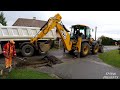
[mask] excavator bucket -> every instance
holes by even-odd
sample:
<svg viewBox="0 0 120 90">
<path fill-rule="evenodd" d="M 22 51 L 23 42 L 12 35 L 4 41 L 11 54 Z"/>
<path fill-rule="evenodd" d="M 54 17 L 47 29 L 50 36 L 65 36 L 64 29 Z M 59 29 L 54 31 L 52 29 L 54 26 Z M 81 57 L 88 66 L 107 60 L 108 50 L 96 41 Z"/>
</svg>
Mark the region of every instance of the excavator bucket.
<svg viewBox="0 0 120 90">
<path fill-rule="evenodd" d="M 39 45 L 40 51 L 45 53 L 49 51 L 51 47 L 53 41 L 51 40 L 49 40 L 44 43 L 40 42 L 42 43 L 39 43 Z"/>
<path fill-rule="evenodd" d="M 45 52 L 45 53 L 49 51 L 50 47 L 50 46 L 51 45 L 42 43 L 39 45 L 41 52 Z"/>
</svg>

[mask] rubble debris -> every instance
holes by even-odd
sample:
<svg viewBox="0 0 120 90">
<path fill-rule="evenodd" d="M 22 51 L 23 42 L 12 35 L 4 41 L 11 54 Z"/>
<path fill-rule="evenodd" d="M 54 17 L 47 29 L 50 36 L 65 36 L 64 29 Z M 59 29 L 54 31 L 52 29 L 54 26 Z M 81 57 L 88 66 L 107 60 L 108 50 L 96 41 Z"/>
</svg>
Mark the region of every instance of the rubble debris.
<svg viewBox="0 0 120 90">
<path fill-rule="evenodd" d="M 63 62 L 54 56 L 52 55 L 48 55 L 38 60 L 27 60 L 29 59 L 23 60 L 17 60 L 16 68 L 17 67 L 21 67 L 30 66 L 39 67 L 43 66 L 47 66 L 52 67 L 52 65 L 59 64 Z M 36 65 L 37 66 L 35 66 L 35 65 Z"/>
</svg>

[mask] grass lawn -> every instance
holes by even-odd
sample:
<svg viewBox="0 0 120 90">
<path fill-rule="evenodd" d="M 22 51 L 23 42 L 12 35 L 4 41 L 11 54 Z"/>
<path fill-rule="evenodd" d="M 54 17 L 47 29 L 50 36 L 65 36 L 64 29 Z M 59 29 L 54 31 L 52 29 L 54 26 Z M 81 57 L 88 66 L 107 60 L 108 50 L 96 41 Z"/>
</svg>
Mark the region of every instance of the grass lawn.
<svg viewBox="0 0 120 90">
<path fill-rule="evenodd" d="M 106 52 L 99 54 L 99 58 L 103 60 L 103 62 L 107 63 L 108 64 L 112 65 L 116 67 L 119 67 L 120 69 L 120 57 L 119 50 L 112 50 L 108 52 Z"/>
<path fill-rule="evenodd" d="M 54 78 L 49 75 L 45 73 L 37 72 L 39 71 L 34 71 L 30 69 L 13 69 L 9 74 L 7 78 L 8 79 L 56 79 Z"/>
</svg>

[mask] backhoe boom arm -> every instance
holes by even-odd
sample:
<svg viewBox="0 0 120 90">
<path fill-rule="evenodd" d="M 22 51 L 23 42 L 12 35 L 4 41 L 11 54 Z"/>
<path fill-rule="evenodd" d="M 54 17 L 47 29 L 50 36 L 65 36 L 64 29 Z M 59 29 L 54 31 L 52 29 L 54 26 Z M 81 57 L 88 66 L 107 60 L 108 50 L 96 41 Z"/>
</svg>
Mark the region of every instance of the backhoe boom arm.
<svg viewBox="0 0 120 90">
<path fill-rule="evenodd" d="M 39 41 L 37 40 L 42 38 L 50 31 L 51 31 L 55 26 L 57 30 L 60 35 L 63 42 L 64 46 L 66 50 L 70 51 L 72 47 L 72 42 L 70 40 L 70 36 L 67 29 L 66 30 L 65 26 L 58 22 L 60 22 L 62 18 L 59 14 L 56 14 L 54 17 L 50 18 L 46 24 L 42 27 L 40 32 L 33 38 L 32 38 L 30 42 L 33 43 Z"/>
</svg>

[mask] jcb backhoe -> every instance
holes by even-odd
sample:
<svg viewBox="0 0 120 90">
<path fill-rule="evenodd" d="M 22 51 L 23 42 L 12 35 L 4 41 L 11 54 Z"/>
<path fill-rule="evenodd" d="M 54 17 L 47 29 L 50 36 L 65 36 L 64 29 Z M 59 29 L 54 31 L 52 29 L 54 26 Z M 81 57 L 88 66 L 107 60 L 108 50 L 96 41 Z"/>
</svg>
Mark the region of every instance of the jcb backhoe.
<svg viewBox="0 0 120 90">
<path fill-rule="evenodd" d="M 97 54 L 99 52 L 103 53 L 104 52 L 103 49 L 103 45 L 100 43 L 102 42 L 99 38 L 97 41 L 92 38 L 91 37 L 91 30 L 94 30 L 92 29 L 88 26 L 84 25 L 73 25 L 71 28 L 71 39 L 73 39 L 73 41 L 76 37 L 76 35 L 80 34 L 82 39 L 81 46 L 81 53 L 80 51 L 81 56 L 87 56 L 91 51 L 93 54 Z M 75 50 L 70 51 L 72 52 Z"/>
<path fill-rule="evenodd" d="M 56 14 L 54 17 L 50 18 L 47 22 L 40 30 L 41 31 L 37 33 L 39 34 L 35 34 L 37 35 L 30 40 L 32 41 L 30 41 L 35 48 L 39 49 L 39 51 L 42 50 L 39 44 L 37 43 L 38 39 L 41 39 L 42 38 L 50 31 L 55 27 L 56 27 L 56 29 L 58 32 L 62 40 L 64 47 L 65 50 L 69 51 L 69 53 L 72 53 L 77 52 L 77 56 L 80 57 L 80 55 L 85 56 L 89 54 L 90 50 L 91 50 L 93 54 L 95 54 L 99 51 L 103 52 L 101 51 L 103 51 L 103 47 L 102 46 L 99 42 L 100 41 L 96 41 L 91 38 L 90 32 L 90 28 L 88 26 L 82 25 L 74 25 L 71 27 L 71 31 L 69 35 L 68 31 L 69 32 L 66 28 L 61 21 L 62 17 L 61 18 L 60 14 Z"/>
</svg>

